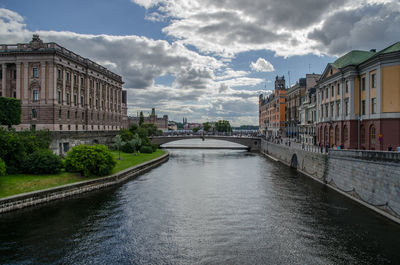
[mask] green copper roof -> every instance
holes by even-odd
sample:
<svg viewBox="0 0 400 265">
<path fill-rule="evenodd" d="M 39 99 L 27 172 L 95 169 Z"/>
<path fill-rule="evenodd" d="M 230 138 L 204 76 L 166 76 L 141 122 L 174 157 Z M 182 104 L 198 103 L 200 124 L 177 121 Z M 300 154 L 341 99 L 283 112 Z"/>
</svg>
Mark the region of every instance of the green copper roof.
<svg viewBox="0 0 400 265">
<path fill-rule="evenodd" d="M 400 42 L 398 42 L 378 52 L 377 54 L 384 54 L 392 52 L 400 51 Z"/>
<path fill-rule="evenodd" d="M 372 56 L 376 54 L 375 52 L 363 51 L 357 50 L 353 50 L 339 58 L 331 65 L 335 67 L 336 68 L 342 68 L 349 65 L 357 65 L 372 57 Z"/>
</svg>

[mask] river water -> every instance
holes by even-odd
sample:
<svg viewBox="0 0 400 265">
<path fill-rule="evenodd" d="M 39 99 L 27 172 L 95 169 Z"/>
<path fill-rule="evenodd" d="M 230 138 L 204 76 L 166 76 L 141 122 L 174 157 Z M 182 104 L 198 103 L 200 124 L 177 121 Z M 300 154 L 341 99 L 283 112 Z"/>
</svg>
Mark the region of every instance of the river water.
<svg viewBox="0 0 400 265">
<path fill-rule="evenodd" d="M 10 213 L 0 216 L 0 264 L 400 264 L 400 226 L 396 225 L 365 208 L 280 164 L 258 154 L 235 150 L 175 150 L 170 150 L 170 158 L 168 162 L 134 180 L 120 186 L 37 207 Z"/>
</svg>

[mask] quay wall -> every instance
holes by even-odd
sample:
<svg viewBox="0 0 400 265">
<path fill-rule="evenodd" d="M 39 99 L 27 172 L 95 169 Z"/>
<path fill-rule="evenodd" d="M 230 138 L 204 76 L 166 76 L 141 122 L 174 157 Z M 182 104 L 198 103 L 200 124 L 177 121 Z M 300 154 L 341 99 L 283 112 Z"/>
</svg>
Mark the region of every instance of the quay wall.
<svg viewBox="0 0 400 265">
<path fill-rule="evenodd" d="M 352 199 L 378 213 L 400 224 L 400 153 L 394 152 L 353 150 L 330 150 L 328 154 L 306 151 L 301 149 L 289 147 L 285 145 L 272 143 L 262 140 L 261 147 L 261 152 L 266 155 L 296 169 L 300 172 Z"/>
<path fill-rule="evenodd" d="M 75 195 L 109 187 L 114 186 L 134 178 L 147 171 L 160 165 L 169 159 L 169 154 L 167 153 L 162 156 L 133 167 L 124 170 L 112 175 L 91 180 L 74 183 L 52 188 L 11 196 L 0 199 L 0 214 L 3 213 L 12 211 L 23 208 L 45 203 L 52 201 L 61 199 Z"/>
</svg>

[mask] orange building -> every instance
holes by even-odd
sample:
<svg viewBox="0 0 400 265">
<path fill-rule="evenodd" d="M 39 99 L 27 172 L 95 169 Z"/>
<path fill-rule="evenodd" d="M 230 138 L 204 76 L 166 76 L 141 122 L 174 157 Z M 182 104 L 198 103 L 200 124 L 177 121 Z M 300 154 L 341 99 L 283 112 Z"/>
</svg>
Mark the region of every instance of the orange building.
<svg viewBox="0 0 400 265">
<path fill-rule="evenodd" d="M 341 146 L 347 149 L 386 150 L 390 147 L 394 148 L 400 145 L 400 41 L 378 52 L 374 50 L 366 51 L 353 50 L 326 66 L 322 76 L 318 82 L 317 91 L 317 114 L 318 118 L 317 131 L 318 143 L 331 146 Z"/>
<path fill-rule="evenodd" d="M 259 97 L 259 127 L 260 133 L 267 137 L 280 136 L 284 136 L 285 132 L 285 111 L 286 97 L 285 80 L 283 76 L 279 77 L 277 76 L 275 80 L 275 86 L 274 93 L 264 96 L 262 93 Z"/>
</svg>

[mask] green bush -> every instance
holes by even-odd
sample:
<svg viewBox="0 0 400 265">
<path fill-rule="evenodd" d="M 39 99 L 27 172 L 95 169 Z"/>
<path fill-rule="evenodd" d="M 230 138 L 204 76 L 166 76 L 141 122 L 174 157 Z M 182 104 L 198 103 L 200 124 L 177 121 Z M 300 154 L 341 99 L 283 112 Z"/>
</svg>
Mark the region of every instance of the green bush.
<svg viewBox="0 0 400 265">
<path fill-rule="evenodd" d="M 134 136 L 134 135 L 130 130 L 126 129 L 121 129 L 119 133 L 121 135 L 122 141 L 126 142 L 132 140 Z"/>
<path fill-rule="evenodd" d="M 21 123 L 21 101 L 18 99 L 12 98 L 0 97 L 0 125 L 6 125 L 10 127 L 13 125 L 17 125 Z M 4 77 L 5 73 L 3 73 Z"/>
<path fill-rule="evenodd" d="M 154 152 L 157 150 L 158 146 L 158 144 L 151 144 L 152 150 Z"/>
<path fill-rule="evenodd" d="M 28 155 L 26 160 L 24 162 L 23 170 L 25 173 L 38 174 L 55 174 L 60 172 L 62 167 L 62 161 L 59 156 L 56 155 L 51 151 L 47 149 L 42 149 L 34 152 Z"/>
<path fill-rule="evenodd" d="M 2 176 L 6 175 L 6 165 L 4 161 L 0 158 L 0 176 Z"/>
<path fill-rule="evenodd" d="M 26 158 L 26 154 L 25 147 L 23 143 L 17 133 L 13 131 L 8 131 L 0 128 L 0 158 L 6 163 L 7 167 L 7 174 L 14 174 L 20 172 L 23 162 Z"/>
<path fill-rule="evenodd" d="M 134 153 L 135 151 L 135 146 L 130 140 L 129 142 L 125 142 L 122 146 L 121 151 L 127 153 Z"/>
<path fill-rule="evenodd" d="M 64 161 L 65 169 L 69 172 L 78 172 L 85 176 L 102 176 L 110 174 L 112 170 L 116 164 L 116 161 L 114 157 L 107 147 L 103 145 L 95 145 L 91 146 L 85 145 L 81 145 L 74 147 L 68 152 L 66 157 Z"/>
<path fill-rule="evenodd" d="M 152 153 L 152 151 L 153 153 L 152 146 L 147 145 L 143 145 L 142 147 L 141 145 L 140 152 L 143 153 Z"/>
</svg>

